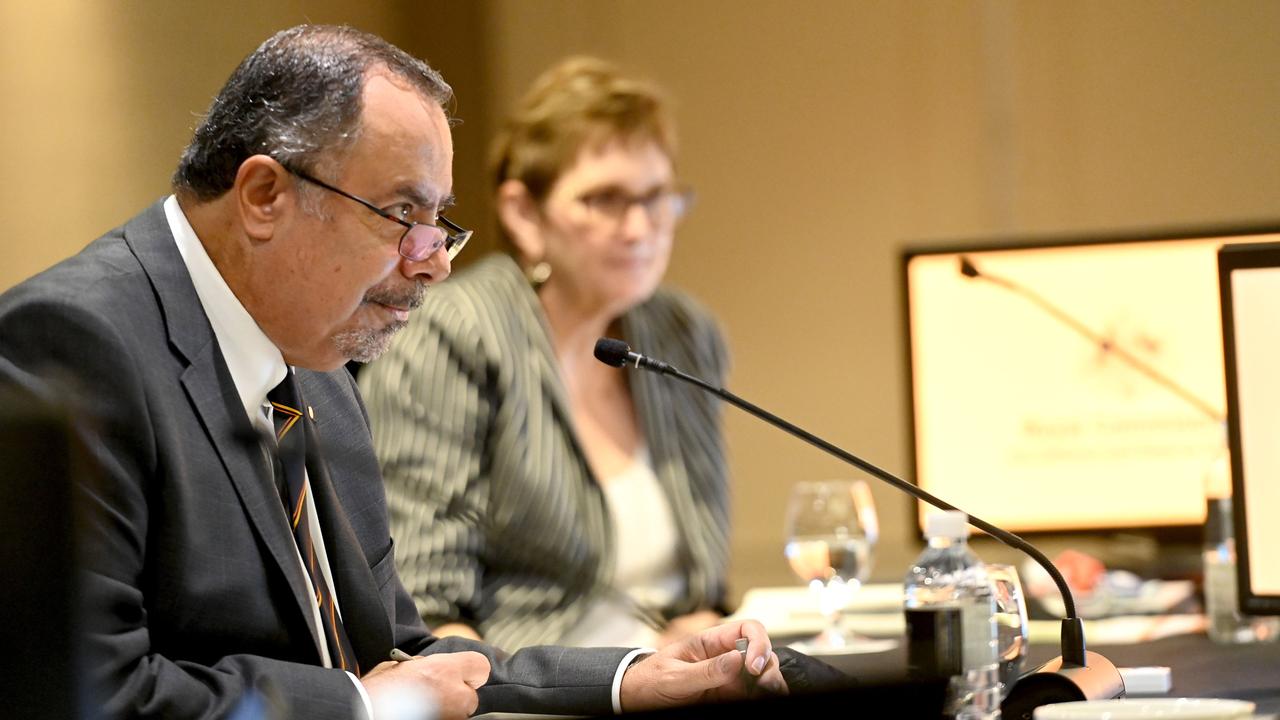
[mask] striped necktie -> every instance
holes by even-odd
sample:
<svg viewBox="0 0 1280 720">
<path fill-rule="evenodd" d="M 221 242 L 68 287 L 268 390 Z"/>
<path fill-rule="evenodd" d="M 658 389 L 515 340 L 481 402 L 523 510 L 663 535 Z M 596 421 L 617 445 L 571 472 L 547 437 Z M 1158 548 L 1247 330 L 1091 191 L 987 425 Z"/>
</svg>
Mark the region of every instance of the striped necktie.
<svg viewBox="0 0 1280 720">
<path fill-rule="evenodd" d="M 306 434 L 303 428 L 303 405 L 291 370 L 282 382 L 268 393 L 276 436 L 279 461 L 276 465 L 277 481 L 284 486 L 282 498 L 295 541 L 311 580 L 331 661 L 334 666 L 360 675 L 360 669 L 352 651 L 352 647 L 336 609 L 333 596 L 317 561 L 306 508 L 306 498 L 310 489 L 306 468 Z"/>
</svg>

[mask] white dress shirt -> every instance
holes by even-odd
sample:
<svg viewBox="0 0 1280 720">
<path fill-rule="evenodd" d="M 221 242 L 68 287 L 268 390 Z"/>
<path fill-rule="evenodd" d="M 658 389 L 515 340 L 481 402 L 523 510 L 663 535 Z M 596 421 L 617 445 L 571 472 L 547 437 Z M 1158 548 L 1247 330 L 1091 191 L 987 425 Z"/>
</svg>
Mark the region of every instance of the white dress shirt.
<svg viewBox="0 0 1280 720">
<path fill-rule="evenodd" d="M 247 416 L 254 426 L 264 431 L 266 437 L 275 437 L 267 395 L 290 371 L 280 351 L 265 334 L 231 290 L 213 263 L 175 198 L 171 194 L 164 203 L 166 217 L 201 304 L 209 320 Z M 314 493 L 306 493 L 306 510 L 317 561 L 340 618 L 341 610 L 332 579 L 323 537 L 314 503 Z M 313 628 L 322 665 L 328 668 L 333 667 L 325 637 L 319 607 L 311 602 Z M 311 577 L 295 544 L 295 552 L 309 595 L 315 597 Z M 370 718 L 372 711 L 370 699 L 363 686 L 353 674 L 348 673 L 360 694 Z"/>
</svg>

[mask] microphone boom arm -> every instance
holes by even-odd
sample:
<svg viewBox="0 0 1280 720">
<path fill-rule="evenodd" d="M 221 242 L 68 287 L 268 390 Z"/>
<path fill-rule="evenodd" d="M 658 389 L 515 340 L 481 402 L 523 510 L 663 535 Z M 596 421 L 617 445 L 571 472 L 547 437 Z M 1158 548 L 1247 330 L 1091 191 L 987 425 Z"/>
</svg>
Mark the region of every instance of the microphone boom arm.
<svg viewBox="0 0 1280 720">
<path fill-rule="evenodd" d="M 666 363 L 635 353 L 627 353 L 627 361 L 633 361 L 635 367 L 648 369 L 697 386 L 752 415 L 840 459 L 918 499 L 942 509 L 964 511 L 879 467 L 767 411 L 725 389 L 713 385 L 699 378 L 689 375 Z M 1087 664 L 1082 620 L 1077 616 L 1073 596 L 1062 574 L 1041 551 L 1017 535 L 1002 529 L 966 512 L 970 523 L 1007 545 L 1027 554 L 1048 572 L 1062 596 L 1066 616 L 1063 620 L 1061 641 L 1063 666 L 1085 667 Z"/>
</svg>

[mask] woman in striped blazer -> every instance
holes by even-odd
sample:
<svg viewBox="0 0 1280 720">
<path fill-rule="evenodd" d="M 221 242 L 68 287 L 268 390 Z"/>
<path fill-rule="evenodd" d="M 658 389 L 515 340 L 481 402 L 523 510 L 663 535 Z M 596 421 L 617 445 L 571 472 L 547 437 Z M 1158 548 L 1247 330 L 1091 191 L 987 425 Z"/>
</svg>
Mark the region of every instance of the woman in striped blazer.
<svg viewBox="0 0 1280 720">
<path fill-rule="evenodd" d="M 710 315 L 686 295 L 659 286 L 669 258 L 675 227 L 690 199 L 675 183 L 673 127 L 658 91 L 596 59 L 571 57 L 538 78 L 494 143 L 493 166 L 498 214 L 512 253 L 488 257 L 433 291 L 389 353 L 360 373 L 387 489 L 400 573 L 425 619 L 438 633 L 477 636 L 508 649 L 546 643 L 589 645 L 659 645 L 716 623 L 723 594 L 727 559 L 728 499 L 719 407 L 710 395 L 652 374 L 626 373 L 592 359 L 595 340 L 610 335 L 715 383 L 722 381 L 728 363 L 720 332 Z"/>
</svg>

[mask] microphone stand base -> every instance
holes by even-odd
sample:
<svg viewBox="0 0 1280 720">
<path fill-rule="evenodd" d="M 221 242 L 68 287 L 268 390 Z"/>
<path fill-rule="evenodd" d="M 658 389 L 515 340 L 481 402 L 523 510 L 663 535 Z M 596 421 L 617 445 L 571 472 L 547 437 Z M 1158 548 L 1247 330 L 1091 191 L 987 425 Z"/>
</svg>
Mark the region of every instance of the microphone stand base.
<svg viewBox="0 0 1280 720">
<path fill-rule="evenodd" d="M 1036 707 L 1063 702 L 1120 698 L 1125 696 L 1125 688 L 1122 677 L 1114 664 L 1101 655 L 1093 652 L 1086 652 L 1086 666 L 1064 665 L 1061 657 L 1055 658 L 1018 679 L 1000 706 L 1003 720 L 1032 720 Z"/>
</svg>

